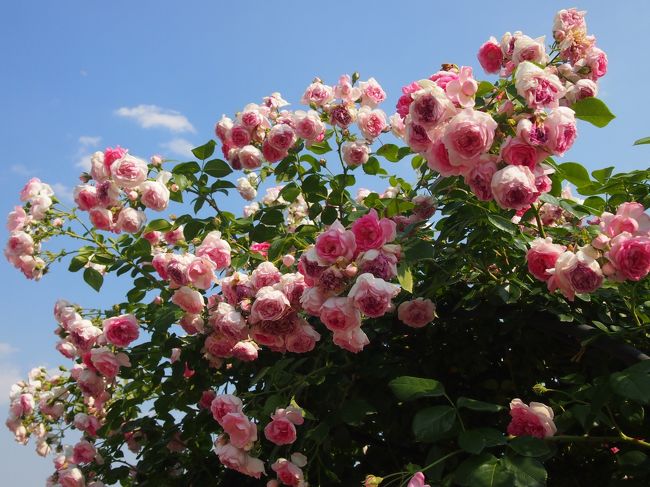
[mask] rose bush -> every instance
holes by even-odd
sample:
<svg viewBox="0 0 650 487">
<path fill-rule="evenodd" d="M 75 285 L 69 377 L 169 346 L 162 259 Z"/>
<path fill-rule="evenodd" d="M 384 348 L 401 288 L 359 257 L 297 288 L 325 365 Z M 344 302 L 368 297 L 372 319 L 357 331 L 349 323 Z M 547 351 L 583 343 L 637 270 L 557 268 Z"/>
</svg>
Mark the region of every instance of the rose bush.
<svg viewBox="0 0 650 487">
<path fill-rule="evenodd" d="M 597 80 L 607 72 L 607 58 L 587 30 L 584 13 L 571 8 L 556 14 L 551 45 L 518 32 L 487 40 L 477 51 L 481 68 L 500 77 L 494 82 L 478 80 L 471 67 L 447 64 L 427 78 L 404 85 L 394 114 L 385 113 L 386 93 L 377 80 L 344 75 L 333 86 L 315 78 L 301 97 L 302 109 L 292 111 L 278 92 L 216 122 L 214 139 L 192 151 L 197 160 L 174 164 L 154 155 L 148 163 L 118 146 L 95 154 L 75 193 L 75 210 L 63 210 L 50 186 L 35 178 L 28 182 L 8 220 L 7 259 L 28 278 L 40 280 L 55 263 L 69 258 L 69 268 L 99 292 L 105 278 L 131 278 L 133 286 L 122 302 L 103 312 L 61 299 L 54 305 L 58 351 L 71 362 L 55 374 L 39 368 L 13 387 L 7 426 L 21 444 L 33 439 L 38 453 L 55 457 L 51 486 L 154 485 L 468 485 L 640 485 L 650 482 L 650 423 L 644 411 L 650 401 L 649 314 L 650 232 L 648 169 L 616 174 L 613 167 L 589 172 L 577 163 L 557 161 L 576 141 L 579 119 L 604 127 L 614 116 L 597 96 Z M 239 193 L 248 204 L 239 216 L 222 209 L 221 198 Z M 84 242 L 77 250 L 47 251 L 49 238 Z M 373 192 L 356 184 L 374 180 L 386 189 Z M 65 430 L 77 429 L 83 437 L 72 445 Z M 173 209 L 177 214 L 157 218 L 154 213 Z"/>
</svg>

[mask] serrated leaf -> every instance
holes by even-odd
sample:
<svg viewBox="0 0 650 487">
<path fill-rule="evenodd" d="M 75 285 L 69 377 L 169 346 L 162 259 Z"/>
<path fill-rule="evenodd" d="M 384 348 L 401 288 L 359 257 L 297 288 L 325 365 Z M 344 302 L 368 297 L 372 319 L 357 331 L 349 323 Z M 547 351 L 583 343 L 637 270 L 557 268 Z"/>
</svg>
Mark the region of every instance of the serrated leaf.
<svg viewBox="0 0 650 487">
<path fill-rule="evenodd" d="M 84 256 L 79 255 L 72 258 L 70 263 L 68 269 L 71 272 L 76 272 L 83 268 L 88 261 L 88 258 Z"/>
<path fill-rule="evenodd" d="M 558 166 L 561 172 L 565 179 L 574 184 L 578 187 L 584 186 L 590 183 L 590 179 L 588 171 L 584 168 L 581 164 L 573 162 L 566 162 Z"/>
<path fill-rule="evenodd" d="M 389 381 L 389 386 L 394 395 L 399 399 L 403 401 L 408 401 L 423 397 L 436 397 L 444 395 L 445 391 L 444 387 L 440 382 L 433 379 L 421 378 L 409 376 L 402 376 Z"/>
<path fill-rule="evenodd" d="M 172 169 L 172 173 L 176 175 L 181 175 L 194 174 L 200 171 L 200 167 L 198 163 L 193 161 L 189 161 L 191 162 L 186 162 L 178 164 Z M 176 179 L 177 185 L 181 186 L 178 179 Z"/>
<path fill-rule="evenodd" d="M 490 214 L 487 218 L 490 223 L 495 227 L 512 235 L 516 235 L 518 232 L 518 227 L 509 220 L 503 217 L 496 215 Z"/>
</svg>

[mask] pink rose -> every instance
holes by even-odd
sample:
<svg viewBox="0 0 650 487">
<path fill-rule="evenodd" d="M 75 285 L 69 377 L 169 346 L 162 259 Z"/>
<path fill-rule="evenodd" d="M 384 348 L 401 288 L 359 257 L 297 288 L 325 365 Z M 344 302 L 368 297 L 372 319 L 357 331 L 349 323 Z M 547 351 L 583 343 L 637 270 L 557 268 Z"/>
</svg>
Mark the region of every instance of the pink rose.
<svg viewBox="0 0 650 487">
<path fill-rule="evenodd" d="M 302 322 L 302 326 L 297 326 L 294 331 L 285 337 L 285 343 L 287 351 L 295 353 L 305 353 L 314 349 L 316 344 L 321 338 L 320 334 L 310 325 L 305 320 L 299 320 Z"/>
<path fill-rule="evenodd" d="M 250 281 L 250 277 L 249 276 L 239 272 L 235 272 L 230 276 L 226 277 L 221 280 L 221 284 L 223 295 L 230 304 L 235 305 L 245 298 L 252 298 L 255 294 L 255 290 Z"/>
<path fill-rule="evenodd" d="M 268 143 L 280 152 L 286 152 L 296 143 L 296 135 L 294 129 L 290 126 L 286 124 L 278 124 L 271 128 L 267 136 Z"/>
<path fill-rule="evenodd" d="M 73 194 L 74 200 L 77 205 L 80 209 L 84 211 L 88 211 L 99 204 L 96 187 L 87 184 L 85 185 L 80 185 L 75 187 Z"/>
<path fill-rule="evenodd" d="M 414 152 L 426 152 L 432 147 L 432 141 L 425 127 L 407 119 L 407 122 L 405 126 L 405 141 Z"/>
<path fill-rule="evenodd" d="M 103 182 L 96 185 L 97 198 L 100 205 L 106 208 L 110 208 L 119 204 L 120 189 L 114 181 L 109 180 Z"/>
<path fill-rule="evenodd" d="M 221 233 L 217 231 L 211 231 L 204 239 L 200 246 L 196 250 L 196 254 L 199 258 L 204 256 L 210 259 L 215 265 L 217 270 L 222 270 L 229 266 L 231 262 L 231 248 L 229 244 L 221 238 Z"/>
<path fill-rule="evenodd" d="M 180 289 L 176 290 L 171 300 L 175 304 L 185 311 L 194 314 L 199 314 L 202 312 L 205 305 L 203 296 L 197 291 L 183 285 Z"/>
<path fill-rule="evenodd" d="M 222 302 L 217 305 L 216 309 L 211 309 L 210 314 L 210 324 L 220 332 L 233 338 L 240 339 L 245 337 L 246 326 L 246 322 L 240 312 L 233 306 L 225 302 Z"/>
<path fill-rule="evenodd" d="M 6 227 L 11 232 L 18 231 L 22 230 L 28 221 L 27 215 L 23 207 L 19 206 L 15 206 L 13 211 L 8 214 L 7 222 Z"/>
<path fill-rule="evenodd" d="M 262 164 L 263 159 L 263 155 L 261 151 L 254 146 L 250 145 L 246 145 L 240 149 L 239 154 L 239 160 L 243 168 L 251 170 L 259 168 Z"/>
<path fill-rule="evenodd" d="M 534 169 L 536 165 L 544 159 L 547 155 L 546 153 L 531 145 L 530 145 L 523 140 L 517 137 L 508 137 L 501 147 L 501 157 L 506 163 L 514 165 L 526 166 L 532 170 Z"/>
<path fill-rule="evenodd" d="M 32 255 L 35 249 L 32 237 L 28 234 L 22 231 L 15 231 L 10 234 L 9 239 L 5 248 L 5 255 L 8 257 L 16 257 L 26 255 Z"/>
<path fill-rule="evenodd" d="M 267 286 L 260 289 L 256 294 L 251 310 L 251 322 L 256 323 L 259 321 L 277 321 L 284 317 L 290 309 L 290 304 L 287 298 L 282 292 L 271 287 Z"/>
<path fill-rule="evenodd" d="M 121 366 L 130 367 L 130 362 L 127 356 L 123 353 L 114 354 L 111 350 L 106 347 L 98 347 L 100 348 L 95 348 L 90 351 L 90 359 L 94 367 L 105 377 L 109 379 L 115 378 L 118 374 Z"/>
<path fill-rule="evenodd" d="M 285 485 L 296 487 L 303 485 L 304 475 L 301 469 L 296 465 L 290 461 L 284 458 L 278 458 L 272 466 L 273 471 L 275 471 L 280 481 Z"/>
<path fill-rule="evenodd" d="M 585 17 L 586 11 L 579 11 L 573 7 L 569 9 L 563 9 L 558 11 L 555 16 L 552 30 L 554 38 L 559 42 L 562 42 L 568 34 L 575 32 L 586 32 L 586 26 Z"/>
<path fill-rule="evenodd" d="M 486 73 L 491 74 L 495 74 L 499 72 L 503 62 L 503 54 L 499 44 L 494 37 L 489 37 L 491 38 L 480 47 L 477 55 L 479 62 Z"/>
<path fill-rule="evenodd" d="M 362 351 L 364 347 L 370 343 L 366 334 L 362 331 L 360 327 L 356 327 L 342 332 L 335 332 L 333 336 L 333 342 L 338 346 L 350 352 L 355 353 Z"/>
<path fill-rule="evenodd" d="M 429 485 L 424 483 L 427 480 L 422 472 L 417 472 L 409 481 L 407 487 L 430 487 Z"/>
<path fill-rule="evenodd" d="M 550 270 L 551 277 L 547 282 L 547 286 L 550 292 L 560 289 L 562 293 L 568 300 L 573 301 L 575 293 L 589 293 L 594 291 L 600 287 L 604 278 L 600 266 L 596 260 L 597 254 L 593 248 L 587 246 L 575 253 L 567 251 L 560 255 L 557 260 L 554 269 Z"/>
<path fill-rule="evenodd" d="M 274 285 L 275 288 L 283 292 L 289 301 L 292 307 L 300 308 L 300 300 L 307 286 L 303 275 L 299 273 L 290 273 L 282 275 L 279 282 Z"/>
<path fill-rule="evenodd" d="M 345 74 L 340 77 L 338 84 L 334 88 L 334 94 L 336 97 L 341 99 L 345 102 L 354 102 L 361 97 L 361 90 L 357 87 L 352 87 L 351 79 L 349 75 Z"/>
<path fill-rule="evenodd" d="M 232 347 L 231 352 L 234 358 L 243 361 L 255 361 L 258 357 L 258 353 L 259 347 L 252 341 L 239 341 Z"/>
<path fill-rule="evenodd" d="M 470 188 L 477 198 L 482 201 L 489 201 L 493 199 L 493 195 L 491 187 L 491 182 L 494 175 L 497 171 L 497 166 L 492 160 L 485 160 L 474 167 L 469 173 L 464 176 L 465 182 Z"/>
<path fill-rule="evenodd" d="M 281 274 L 274 264 L 268 260 L 258 265 L 251 275 L 251 282 L 254 287 L 259 290 L 263 287 L 272 286 L 280 281 L 281 277 Z"/>
<path fill-rule="evenodd" d="M 422 126 L 426 129 L 430 129 L 443 122 L 453 115 L 456 111 L 451 100 L 447 96 L 442 88 L 428 81 L 427 80 L 426 88 L 418 90 L 411 95 L 412 101 L 409 107 L 409 113 L 414 124 Z"/>
<path fill-rule="evenodd" d="M 104 208 L 92 208 L 89 213 L 89 218 L 94 227 L 101 230 L 109 231 L 113 229 L 113 216 L 112 212 L 108 209 Z"/>
<path fill-rule="evenodd" d="M 210 409 L 212 403 L 216 397 L 216 393 L 214 391 L 210 390 L 206 390 L 202 392 L 201 398 L 198 404 L 199 408 L 204 409 Z"/>
<path fill-rule="evenodd" d="M 361 91 L 361 104 L 373 108 L 384 101 L 386 97 L 386 93 L 375 79 L 371 77 L 367 81 L 358 83 Z"/>
<path fill-rule="evenodd" d="M 294 424 L 286 418 L 277 418 L 268 423 L 264 429 L 264 434 L 267 440 L 277 445 L 286 445 L 294 443 L 297 437 L 296 429 Z"/>
<path fill-rule="evenodd" d="M 431 322 L 435 316 L 435 305 L 430 299 L 417 298 L 415 299 L 401 303 L 398 309 L 398 319 L 408 326 L 415 328 L 420 328 Z"/>
<path fill-rule="evenodd" d="M 24 202 L 32 199 L 36 197 L 41 195 L 46 196 L 52 196 L 53 192 L 51 188 L 48 184 L 43 183 L 39 178 L 31 178 L 26 184 L 23 188 L 20 193 L 20 200 Z"/>
<path fill-rule="evenodd" d="M 551 275 L 547 270 L 553 269 L 558 258 L 567 249 L 564 246 L 552 243 L 552 238 L 548 237 L 544 239 L 538 237 L 531 243 L 531 247 L 526 254 L 526 258 L 529 272 L 537 279 L 544 282 L 549 280 Z"/>
<path fill-rule="evenodd" d="M 547 130 L 548 136 L 547 148 L 555 155 L 563 155 L 573 144 L 577 135 L 577 130 L 575 118 L 575 112 L 571 109 L 567 107 L 556 107 L 549 115 L 544 122 L 544 126 Z"/>
<path fill-rule="evenodd" d="M 249 129 L 241 125 L 236 125 L 231 128 L 230 133 L 230 139 L 236 148 L 241 148 L 249 144 L 251 140 Z"/>
<path fill-rule="evenodd" d="M 257 441 L 257 426 L 249 420 L 242 412 L 229 412 L 222 417 L 220 423 L 224 430 L 229 436 L 231 444 L 237 448 L 248 450 L 252 448 L 254 442 Z"/>
<path fill-rule="evenodd" d="M 347 297 L 329 297 L 322 305 L 320 312 L 320 318 L 324 325 L 330 330 L 334 332 L 339 332 L 344 331 L 361 326 L 361 316 L 359 310 L 355 308 L 351 299 Z"/>
<path fill-rule="evenodd" d="M 376 210 L 373 208 L 364 216 L 354 221 L 351 228 L 358 251 L 364 251 L 370 249 L 378 249 L 383 245 L 391 241 L 395 238 L 396 230 L 396 225 L 392 220 L 385 218 L 379 219 Z"/>
<path fill-rule="evenodd" d="M 121 158 L 113 162 L 110 166 L 110 168 L 113 180 L 122 188 L 135 188 L 145 181 L 147 177 L 148 169 L 146 162 L 127 154 Z"/>
<path fill-rule="evenodd" d="M 146 181 L 140 185 L 141 195 L 141 201 L 146 207 L 156 211 L 162 211 L 166 209 L 168 205 L 170 196 L 170 192 L 167 187 L 168 177 L 166 176 L 171 174 L 163 170 L 157 181 Z"/>
<path fill-rule="evenodd" d="M 128 207 L 126 207 L 121 209 L 117 217 L 117 220 L 115 225 L 117 230 L 124 231 L 128 233 L 135 233 L 139 232 L 146 222 L 146 217 L 143 211 Z"/>
<path fill-rule="evenodd" d="M 535 182 L 535 177 L 529 168 L 525 166 L 521 166 L 509 165 L 495 173 L 491 182 L 491 187 L 494 198 L 500 207 L 506 209 L 522 209 L 526 208 L 538 198 L 538 191 Z"/>
<path fill-rule="evenodd" d="M 262 154 L 264 159 L 269 162 L 272 163 L 280 161 L 285 158 L 289 153 L 286 151 L 279 150 L 271 145 L 268 139 L 263 142 L 262 149 Z"/>
<path fill-rule="evenodd" d="M 110 170 L 111 165 L 117 160 L 122 158 L 127 155 L 128 149 L 121 148 L 119 145 L 114 148 L 106 148 L 103 154 L 103 161 L 106 169 Z"/>
<path fill-rule="evenodd" d="M 356 262 L 361 273 L 369 273 L 376 277 L 389 281 L 393 279 L 397 276 L 397 268 L 398 256 L 384 249 L 390 246 L 384 246 L 378 250 L 374 249 L 367 250 L 358 256 Z"/>
<path fill-rule="evenodd" d="M 428 167 L 445 177 L 457 175 L 465 175 L 472 169 L 476 167 L 473 160 L 467 165 L 452 165 L 449 156 L 449 152 L 443 142 L 438 138 L 444 131 L 444 125 L 434 131 L 436 142 L 433 143 L 426 152 L 425 157 L 427 160 Z"/>
<path fill-rule="evenodd" d="M 387 126 L 386 117 L 385 113 L 379 109 L 372 109 L 368 106 L 364 106 L 358 111 L 357 118 L 357 124 L 362 134 L 366 139 L 371 140 L 379 136 Z"/>
<path fill-rule="evenodd" d="M 134 316 L 130 314 L 127 314 L 109 318 L 103 321 L 103 332 L 108 342 L 119 347 L 125 347 L 138 338 L 139 334 L 138 322 Z"/>
<path fill-rule="evenodd" d="M 58 471 L 58 481 L 62 487 L 85 487 L 85 479 L 82 472 L 76 467 L 70 468 L 71 467 Z"/>
<path fill-rule="evenodd" d="M 323 106 L 334 100 L 334 93 L 332 87 L 326 85 L 319 81 L 313 83 L 308 86 L 301 99 L 301 103 L 305 105 L 316 104 L 314 105 Z"/>
<path fill-rule="evenodd" d="M 300 302 L 304 310 L 308 313 L 314 316 L 319 316 L 320 314 L 321 308 L 326 299 L 328 298 L 319 287 L 308 287 L 303 293 L 300 299 Z"/>
<path fill-rule="evenodd" d="M 245 475 L 258 479 L 265 473 L 264 469 L 264 465 L 262 461 L 247 454 L 244 450 L 237 448 L 220 436 L 215 443 L 215 451 L 221 463 L 228 468 L 235 470 Z"/>
<path fill-rule="evenodd" d="M 554 415 L 553 410 L 549 407 L 541 403 L 532 402 L 528 406 L 518 398 L 514 398 L 510 404 L 510 409 L 511 421 L 507 428 L 508 435 L 517 436 L 531 436 L 539 438 L 544 438 L 552 436 L 558 431 L 553 421 Z"/>
<path fill-rule="evenodd" d="M 179 323 L 183 330 L 190 334 L 204 333 L 204 321 L 199 314 L 185 313 L 182 317 Z"/>
<path fill-rule="evenodd" d="M 353 232 L 345 229 L 341 223 L 337 220 L 323 233 L 316 238 L 315 249 L 318 258 L 327 263 L 334 263 L 340 258 L 351 260 L 356 250 L 355 236 Z"/>
<path fill-rule="evenodd" d="M 563 97 L 565 90 L 562 83 L 556 75 L 548 73 L 529 61 L 523 61 L 517 68 L 515 75 L 515 86 L 519 95 L 525 99 L 529 107 L 534 109 L 545 108 L 553 108 L 557 107 L 559 103 L 559 99 Z"/>
<path fill-rule="evenodd" d="M 589 77 L 594 81 L 603 76 L 607 73 L 608 60 L 607 56 L 604 51 L 596 47 L 592 47 L 587 51 L 586 58 L 586 64 L 591 70 Z"/>
<path fill-rule="evenodd" d="M 628 232 L 624 232 L 611 239 L 611 248 L 605 255 L 621 275 L 630 280 L 637 281 L 647 276 L 650 271 L 650 237 L 646 236 L 631 236 Z"/>
<path fill-rule="evenodd" d="M 575 82 L 575 84 L 568 86 L 566 94 L 566 98 L 570 105 L 584 98 L 595 97 L 598 95 L 598 86 L 596 82 L 589 79 L 580 79 Z"/>
<path fill-rule="evenodd" d="M 316 141 L 325 131 L 325 126 L 321 120 L 317 112 L 313 110 L 306 112 L 298 110 L 293 113 L 294 128 L 297 136 L 309 141 Z"/>
<path fill-rule="evenodd" d="M 478 84 L 474 78 L 472 68 L 467 66 L 464 66 L 460 68 L 458 77 L 448 82 L 445 88 L 447 96 L 458 106 L 465 108 L 473 107 L 475 104 L 474 96 L 478 88 Z"/>
<path fill-rule="evenodd" d="M 214 418 L 219 424 L 223 426 L 222 421 L 225 416 L 230 413 L 241 413 L 243 410 L 243 404 L 241 400 L 234 395 L 226 394 L 219 394 L 211 401 L 210 409 Z"/>
<path fill-rule="evenodd" d="M 497 124 L 489 114 L 466 108 L 453 117 L 445 129 L 442 140 L 449 153 L 449 162 L 455 166 L 468 166 L 473 167 L 473 161 L 489 150 L 492 144 Z"/>
<path fill-rule="evenodd" d="M 525 35 L 520 35 L 516 37 L 512 54 L 512 60 L 515 65 L 517 65 L 524 61 L 530 61 L 537 64 L 546 64 L 549 59 L 545 49 L 545 37 L 543 36 L 537 39 L 533 39 Z"/>
<path fill-rule="evenodd" d="M 348 297 L 352 299 L 356 307 L 367 316 L 372 317 L 378 317 L 382 316 L 387 312 L 391 305 L 391 299 L 399 293 L 400 286 L 388 283 L 382 279 L 375 278 L 372 274 L 365 273 L 360 275 L 348 293 Z"/>
<path fill-rule="evenodd" d="M 342 145 L 341 149 L 344 162 L 350 166 L 356 166 L 364 164 L 368 161 L 370 148 L 367 143 L 360 141 L 345 141 Z"/>
<path fill-rule="evenodd" d="M 214 273 L 215 265 L 208 257 L 197 257 L 187 267 L 187 276 L 190 282 L 196 287 L 203 290 L 210 288 L 215 281 L 216 283 L 216 277 Z"/>
<path fill-rule="evenodd" d="M 74 446 L 73 450 L 72 463 L 78 464 L 81 463 L 89 463 L 93 461 L 95 457 L 96 453 L 95 447 L 91 443 L 86 440 L 81 440 Z"/>
</svg>

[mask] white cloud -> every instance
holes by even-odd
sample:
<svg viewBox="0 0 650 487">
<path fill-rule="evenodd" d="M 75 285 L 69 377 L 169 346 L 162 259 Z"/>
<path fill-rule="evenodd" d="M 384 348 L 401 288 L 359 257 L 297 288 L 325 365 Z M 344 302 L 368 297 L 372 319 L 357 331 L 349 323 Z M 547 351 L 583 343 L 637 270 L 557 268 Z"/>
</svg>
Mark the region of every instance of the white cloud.
<svg viewBox="0 0 650 487">
<path fill-rule="evenodd" d="M 167 142 L 160 144 L 161 147 L 170 152 L 176 155 L 187 157 L 191 157 L 192 155 L 191 151 L 195 146 L 194 144 L 187 140 L 183 138 L 175 138 Z"/>
<path fill-rule="evenodd" d="M 136 120 L 142 128 L 161 127 L 166 128 L 173 132 L 195 132 L 196 130 L 186 117 L 179 112 L 162 108 L 155 105 L 146 105 L 142 104 L 134 107 L 120 107 L 115 113 L 119 116 Z"/>
<path fill-rule="evenodd" d="M 73 189 L 61 183 L 52 183 L 51 186 L 55 195 L 59 199 L 68 202 L 73 202 Z"/>
<path fill-rule="evenodd" d="M 7 356 L 17 351 L 15 348 L 8 343 L 0 342 L 0 358 Z"/>
<path fill-rule="evenodd" d="M 0 405 L 6 405 L 9 401 L 9 393 L 13 384 L 14 384 L 21 379 L 20 371 L 17 367 L 4 363 L 0 365 Z"/>
<path fill-rule="evenodd" d="M 22 176 L 27 176 L 32 175 L 33 171 L 29 169 L 29 168 L 22 164 L 15 164 L 10 167 L 10 171 L 15 174 Z"/>
<path fill-rule="evenodd" d="M 97 136 L 80 136 L 78 140 L 80 145 L 83 147 L 93 146 L 97 146 L 101 141 L 103 137 Z"/>
<path fill-rule="evenodd" d="M 86 172 L 90 172 L 91 166 L 91 158 L 92 154 L 84 154 L 82 155 L 77 157 L 77 159 L 75 163 L 75 167 L 79 168 Z"/>
</svg>

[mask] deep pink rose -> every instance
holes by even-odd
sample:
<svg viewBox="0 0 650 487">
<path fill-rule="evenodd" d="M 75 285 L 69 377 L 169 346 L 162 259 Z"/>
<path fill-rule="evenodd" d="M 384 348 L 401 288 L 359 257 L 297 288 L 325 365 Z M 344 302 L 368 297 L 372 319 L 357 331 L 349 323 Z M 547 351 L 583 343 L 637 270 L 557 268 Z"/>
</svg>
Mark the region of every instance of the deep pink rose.
<svg viewBox="0 0 650 487">
<path fill-rule="evenodd" d="M 279 480 L 285 485 L 293 487 L 298 487 L 303 483 L 304 475 L 300 467 L 299 467 L 290 461 L 284 458 L 278 458 L 272 466 L 272 468 L 276 473 Z"/>
<path fill-rule="evenodd" d="M 112 230 L 114 226 L 113 219 L 113 214 L 110 209 L 102 208 L 92 208 L 89 213 L 89 218 L 94 227 L 99 230 L 103 230 L 108 231 Z"/>
<path fill-rule="evenodd" d="M 556 107 L 549 115 L 543 124 L 546 129 L 548 134 L 548 139 L 547 148 L 555 155 L 563 155 L 573 144 L 577 136 L 577 130 L 575 118 L 575 112 L 571 109 L 567 107 Z"/>
<path fill-rule="evenodd" d="M 536 165 L 544 159 L 547 155 L 546 153 L 531 145 L 530 145 L 523 140 L 517 137 L 508 137 L 501 147 L 501 157 L 507 164 L 526 166 L 532 170 L 534 169 Z"/>
<path fill-rule="evenodd" d="M 525 99 L 529 107 L 534 109 L 547 108 L 554 108 L 558 106 L 559 100 L 565 94 L 565 89 L 562 83 L 556 75 L 543 70 L 533 63 L 528 61 L 525 61 L 518 65 L 515 75 L 515 85 L 518 94 Z"/>
<path fill-rule="evenodd" d="M 95 186 L 87 185 L 80 185 L 75 187 L 73 194 L 75 202 L 80 209 L 84 211 L 88 211 L 98 205 L 99 203 L 97 196 L 97 191 Z"/>
<path fill-rule="evenodd" d="M 241 400 L 234 395 L 226 394 L 220 394 L 213 399 L 210 405 L 210 409 L 215 420 L 221 425 L 226 414 L 231 413 L 241 413 L 243 410 L 243 404 Z"/>
<path fill-rule="evenodd" d="M 338 346 L 353 353 L 357 353 L 370 343 L 366 334 L 362 331 L 360 327 L 357 327 L 344 331 L 335 332 L 333 336 L 333 342 Z"/>
<path fill-rule="evenodd" d="M 203 296 L 197 291 L 185 286 L 184 286 L 175 291 L 171 301 L 185 311 L 189 313 L 198 314 L 202 312 L 205 305 Z"/>
<path fill-rule="evenodd" d="M 501 47 L 494 37 L 492 37 L 480 47 L 477 55 L 479 62 L 486 73 L 491 74 L 495 74 L 499 72 L 503 63 L 503 55 Z"/>
<path fill-rule="evenodd" d="M 334 263 L 340 258 L 351 260 L 356 250 L 355 236 L 353 232 L 346 230 L 341 223 L 337 220 L 323 233 L 318 236 L 315 245 L 315 250 L 318 258 L 327 263 Z"/>
<path fill-rule="evenodd" d="M 257 439 L 257 426 L 252 422 L 241 412 L 229 412 L 223 416 L 220 423 L 224 430 L 229 436 L 231 444 L 237 448 L 249 450 Z"/>
<path fill-rule="evenodd" d="M 635 281 L 637 281 L 647 276 L 650 271 L 650 237 L 644 236 L 631 236 L 628 232 L 623 232 L 612 239 L 610 249 L 606 256 L 619 272 L 626 278 Z"/>
<path fill-rule="evenodd" d="M 320 334 L 310 325 L 305 320 L 300 320 L 303 326 L 297 326 L 292 333 L 285 336 L 285 343 L 287 351 L 295 353 L 305 353 L 314 349 L 316 344 L 321 338 Z"/>
<path fill-rule="evenodd" d="M 377 211 L 373 208 L 364 216 L 354 221 L 351 228 L 356 244 L 357 251 L 364 251 L 370 249 L 378 249 L 383 245 L 391 241 L 395 238 L 396 230 L 396 225 L 392 220 L 385 218 L 379 219 Z"/>
<path fill-rule="evenodd" d="M 539 438 L 545 438 L 553 435 L 558 431 L 553 421 L 554 415 L 553 410 L 549 407 L 541 403 L 533 402 L 527 405 L 517 398 L 511 401 L 510 408 L 511 421 L 507 428 L 508 435 L 517 436 L 531 436 Z"/>
<path fill-rule="evenodd" d="M 286 296 L 282 292 L 271 287 L 267 286 L 262 288 L 257 292 L 252 306 L 250 319 L 253 324 L 259 321 L 277 321 L 284 317 L 290 310 L 290 303 Z"/>
<path fill-rule="evenodd" d="M 466 108 L 461 111 L 451 119 L 445 129 L 442 140 L 449 153 L 449 161 L 451 165 L 458 166 L 473 167 L 478 157 L 488 151 L 492 144 L 497 124 L 489 114 Z"/>
<path fill-rule="evenodd" d="M 546 270 L 553 269 L 558 258 L 567 249 L 564 246 L 552 243 L 552 238 L 548 237 L 544 239 L 538 237 L 531 243 L 531 247 L 526 254 L 526 258 L 529 272 L 536 278 L 541 281 L 548 281 L 552 275 Z"/>
<path fill-rule="evenodd" d="M 215 265 L 217 270 L 222 270 L 229 266 L 231 262 L 231 248 L 227 241 L 223 240 L 221 237 L 221 233 L 217 231 L 211 231 L 204 239 L 200 246 L 196 250 L 197 257 L 208 257 Z"/>
<path fill-rule="evenodd" d="M 264 432 L 266 439 L 277 445 L 286 445 L 294 443 L 297 437 L 296 429 L 294 424 L 286 418 L 279 418 L 273 420 L 266 425 Z"/>
<path fill-rule="evenodd" d="M 89 463 L 93 461 L 95 457 L 96 453 L 96 449 L 93 444 L 92 444 L 86 440 L 82 440 L 74 445 L 73 451 L 72 462 L 76 464 L 85 463 Z"/>
<path fill-rule="evenodd" d="M 464 177 L 466 183 L 479 200 L 484 201 L 489 201 L 493 199 L 491 184 L 492 179 L 497 170 L 496 164 L 490 160 L 486 160 L 477 165 L 467 174 Z"/>
<path fill-rule="evenodd" d="M 535 177 L 529 168 L 525 166 L 521 166 L 509 165 L 495 173 L 491 182 L 491 187 L 494 198 L 500 207 L 506 209 L 522 209 L 526 208 L 538 198 L 538 191 L 535 182 Z"/>
<path fill-rule="evenodd" d="M 119 347 L 125 347 L 138 338 L 139 332 L 138 322 L 134 316 L 130 314 L 127 314 L 109 318 L 103 321 L 103 332 L 109 342 Z"/>
</svg>

